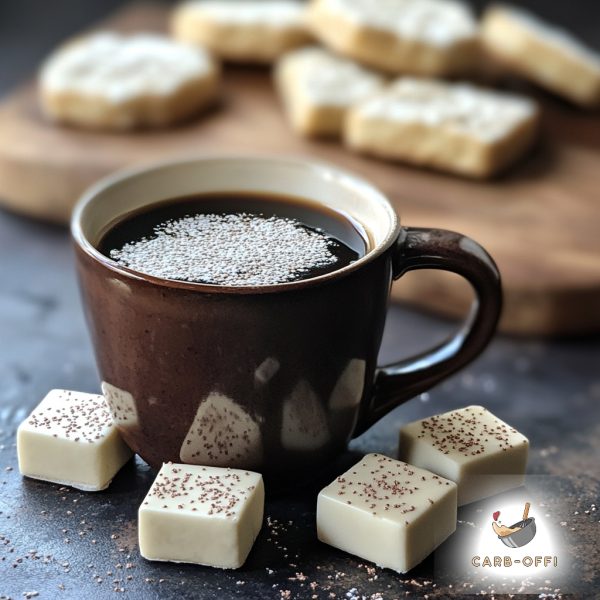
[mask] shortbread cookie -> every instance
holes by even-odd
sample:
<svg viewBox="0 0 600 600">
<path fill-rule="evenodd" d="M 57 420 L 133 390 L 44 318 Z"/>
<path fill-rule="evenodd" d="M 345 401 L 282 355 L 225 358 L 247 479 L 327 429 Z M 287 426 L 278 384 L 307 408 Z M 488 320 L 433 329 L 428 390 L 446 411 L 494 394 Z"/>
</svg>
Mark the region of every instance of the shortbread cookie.
<svg viewBox="0 0 600 600">
<path fill-rule="evenodd" d="M 336 51 L 369 65 L 389 72 L 437 76 L 456 74 L 469 70 L 475 62 L 478 54 L 477 25 L 469 8 L 462 3 L 451 0 L 312 0 L 308 12 L 308 21 L 312 31 L 321 41 Z"/>
<path fill-rule="evenodd" d="M 282 98 L 290 121 L 294 129 L 303 135 L 312 136 L 336 136 L 341 134 L 344 118 L 348 108 L 382 88 L 384 81 L 380 75 L 366 69 L 347 59 L 339 57 L 320 47 L 309 47 L 292 51 L 284 56 L 277 64 L 275 72 L 276 83 Z"/>
<path fill-rule="evenodd" d="M 175 42 L 156 34 L 139 34 L 126 36 L 110 32 L 100 32 L 76 40 L 57 50 L 45 63 L 40 74 L 41 101 L 44 112 L 53 120 L 83 127 L 114 130 L 125 130 L 141 127 L 155 127 L 166 126 L 191 116 L 214 101 L 218 92 L 219 70 L 212 58 L 203 50 Z"/>
<path fill-rule="evenodd" d="M 246 63 L 271 63 L 288 50 L 307 44 L 311 39 L 304 21 L 304 5 L 296 0 L 193 0 L 184 3 L 175 11 L 172 21 L 172 31 L 175 38 L 183 42 L 205 46 L 219 56 L 228 61 Z"/>
<path fill-rule="evenodd" d="M 543 22 L 533 15 L 520 9 L 502 6 L 497 6 L 489 9 L 484 16 L 482 27 L 482 40 L 490 54 L 520 74 L 553 92 L 585 107 L 600 107 L 600 54 L 593 51 L 566 31 Z"/>
<path fill-rule="evenodd" d="M 403 160 L 418 165 L 436 168 L 475 178 L 482 178 L 492 176 L 518 159 L 534 142 L 538 128 L 539 112 L 537 105 L 527 98 L 487 90 L 465 83 L 453 84 L 432 80 L 406 78 L 397 81 L 388 88 L 350 110 L 345 126 L 345 139 L 348 146 L 357 150 L 386 158 Z"/>
</svg>

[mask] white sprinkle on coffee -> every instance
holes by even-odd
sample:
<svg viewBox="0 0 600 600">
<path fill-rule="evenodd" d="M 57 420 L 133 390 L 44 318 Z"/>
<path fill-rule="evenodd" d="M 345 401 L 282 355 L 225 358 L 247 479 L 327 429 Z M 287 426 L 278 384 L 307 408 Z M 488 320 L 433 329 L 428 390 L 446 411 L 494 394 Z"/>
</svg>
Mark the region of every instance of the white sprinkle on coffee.
<svg viewBox="0 0 600 600">
<path fill-rule="evenodd" d="M 126 244 L 123 248 L 111 250 L 110 257 L 124 266 L 160 278 L 230 286 L 262 286 L 288 282 L 306 277 L 312 270 L 334 265 L 338 259 L 331 250 L 338 242 L 319 230 L 311 230 L 294 219 L 241 214 L 200 214 L 169 221 L 154 228 L 153 236 Z"/>
</svg>

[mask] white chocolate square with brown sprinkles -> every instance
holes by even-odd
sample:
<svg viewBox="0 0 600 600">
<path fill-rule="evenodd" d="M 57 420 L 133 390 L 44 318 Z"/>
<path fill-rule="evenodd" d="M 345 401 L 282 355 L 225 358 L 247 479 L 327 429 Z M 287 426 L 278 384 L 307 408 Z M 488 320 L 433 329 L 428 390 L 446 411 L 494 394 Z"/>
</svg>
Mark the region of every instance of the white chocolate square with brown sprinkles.
<svg viewBox="0 0 600 600">
<path fill-rule="evenodd" d="M 139 510 L 139 543 L 142 556 L 150 560 L 192 563 L 223 568 L 237 568 L 243 565 L 262 526 L 264 507 L 264 485 L 261 475 L 255 472 L 226 468 L 164 463 Z"/>
<path fill-rule="evenodd" d="M 418 564 L 439 546 L 456 529 L 457 507 L 456 484 L 430 472 L 379 454 L 368 454 L 361 461 L 322 490 L 319 495 L 317 506 L 317 533 L 321 541 L 384 567 L 404 574 Z"/>
<path fill-rule="evenodd" d="M 527 462 L 529 443 L 526 437 L 481 406 L 470 406 L 406 424 L 401 428 L 399 457 L 412 464 L 432 471 L 457 483 L 459 506 L 494 495 L 508 489 L 522 485 Z"/>
<path fill-rule="evenodd" d="M 20 472 L 28 477 L 71 486 L 86 491 L 97 491 L 105 489 L 119 470 L 133 454 L 120 437 L 104 396 L 66 390 L 56 389 L 50 392 L 19 427 L 17 433 L 17 447 Z"/>
</svg>

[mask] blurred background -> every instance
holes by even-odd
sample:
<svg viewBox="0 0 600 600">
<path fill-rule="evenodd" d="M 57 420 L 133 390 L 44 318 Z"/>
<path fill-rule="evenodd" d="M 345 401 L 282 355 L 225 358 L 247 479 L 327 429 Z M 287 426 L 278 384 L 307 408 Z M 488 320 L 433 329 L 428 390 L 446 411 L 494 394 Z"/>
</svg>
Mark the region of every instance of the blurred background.
<svg viewBox="0 0 600 600">
<path fill-rule="evenodd" d="M 50 4 L 36 0 L 4 0 L 0 5 L 0 42 L 2 46 L 2 53 L 0 65 L 0 90 L 7 90 L 9 86 L 28 76 L 33 68 L 60 42 L 67 36 L 103 17 L 118 8 L 129 3 L 125 0 L 90 0 L 83 2 L 76 0 L 55 0 Z M 600 49 L 600 6 L 594 0 L 528 0 L 524 2 L 513 2 L 513 4 L 531 9 L 548 20 L 576 32 L 578 36 L 592 46 Z M 485 0 L 471 0 L 466 2 L 479 11 L 490 3 Z M 165 2 L 162 4 L 175 5 L 177 2 Z"/>
</svg>

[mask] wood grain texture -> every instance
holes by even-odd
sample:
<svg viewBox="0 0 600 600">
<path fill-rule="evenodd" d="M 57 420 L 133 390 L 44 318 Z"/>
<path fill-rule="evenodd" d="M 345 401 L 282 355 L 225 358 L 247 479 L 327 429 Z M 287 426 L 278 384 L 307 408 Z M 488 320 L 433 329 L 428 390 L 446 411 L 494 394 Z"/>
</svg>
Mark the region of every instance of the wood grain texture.
<svg viewBox="0 0 600 600">
<path fill-rule="evenodd" d="M 225 76 L 222 105 L 210 113 L 171 130 L 130 134 L 108 134 L 58 127 L 47 122 L 39 112 L 35 84 L 26 85 L 4 100 L 0 108 L 0 201 L 14 211 L 55 222 L 67 222 L 73 203 L 85 188 L 100 177 L 125 166 L 187 155 L 246 154 L 303 156 L 327 161 L 366 177 L 391 197 L 405 225 L 448 228 L 472 236 L 486 247 L 498 262 L 504 278 L 505 308 L 500 328 L 505 332 L 540 335 L 582 335 L 600 332 L 600 200 L 597 179 L 600 169 L 600 116 L 581 112 L 544 96 L 543 140 L 522 164 L 494 182 L 474 182 L 354 155 L 333 142 L 306 141 L 294 135 L 287 124 L 267 70 L 228 68 Z M 435 272 L 411 273 L 393 288 L 393 298 L 406 300 L 451 316 L 463 315 L 471 297 L 469 287 L 455 277 Z M 164 7 L 134 5 L 112 18 L 111 25 L 123 30 L 164 29 L 166 18 Z"/>
</svg>

